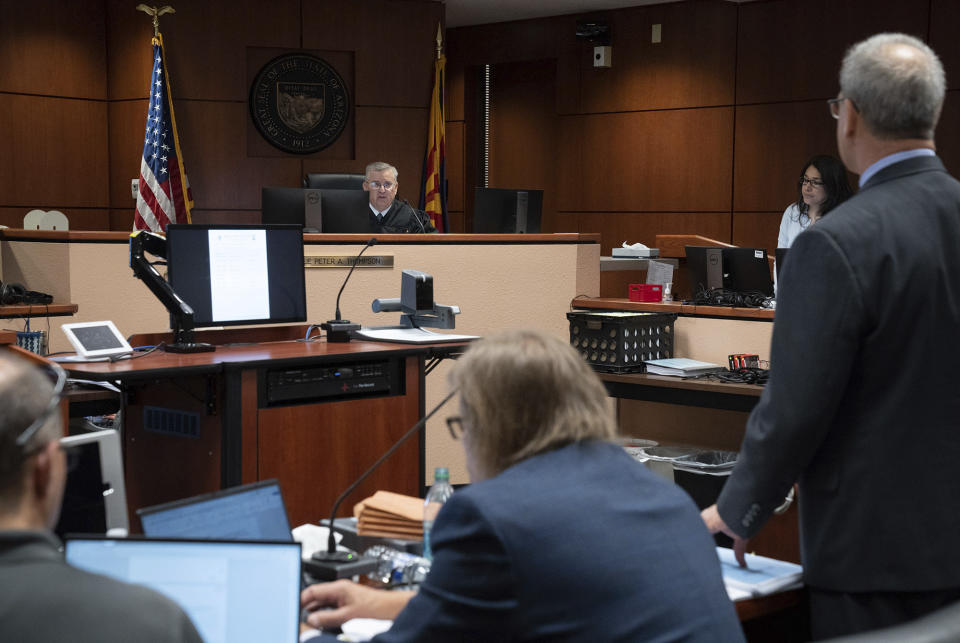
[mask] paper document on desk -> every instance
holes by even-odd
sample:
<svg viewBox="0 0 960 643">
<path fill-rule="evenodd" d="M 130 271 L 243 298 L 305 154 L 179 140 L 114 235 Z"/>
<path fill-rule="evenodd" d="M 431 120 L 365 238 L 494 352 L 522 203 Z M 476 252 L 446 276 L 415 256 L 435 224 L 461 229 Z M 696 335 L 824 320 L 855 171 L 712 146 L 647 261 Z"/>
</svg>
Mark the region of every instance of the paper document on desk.
<svg viewBox="0 0 960 643">
<path fill-rule="evenodd" d="M 802 586 L 802 566 L 796 564 L 752 554 L 746 554 L 747 568 L 741 568 L 736 560 L 732 549 L 717 546 L 716 551 L 721 564 L 721 570 L 729 598 L 734 601 L 759 596 L 763 596 Z"/>
<path fill-rule="evenodd" d="M 363 328 L 355 333 L 357 338 L 373 341 L 386 342 L 420 344 L 452 342 L 464 342 L 479 339 L 479 336 L 436 333 L 422 328 Z"/>
</svg>

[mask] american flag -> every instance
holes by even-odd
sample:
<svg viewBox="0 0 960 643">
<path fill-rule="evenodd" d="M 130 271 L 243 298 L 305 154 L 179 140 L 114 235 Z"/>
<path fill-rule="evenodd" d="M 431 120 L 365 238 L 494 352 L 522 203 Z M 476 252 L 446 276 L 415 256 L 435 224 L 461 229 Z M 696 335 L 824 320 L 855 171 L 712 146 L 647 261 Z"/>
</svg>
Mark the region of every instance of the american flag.
<svg viewBox="0 0 960 643">
<path fill-rule="evenodd" d="M 150 105 L 146 120 L 145 138 L 140 170 L 139 188 L 134 223 L 134 229 L 164 232 L 169 223 L 190 223 L 190 211 L 193 206 L 192 194 L 184 168 L 163 49 L 162 35 L 158 35 L 152 39 L 154 59 L 150 90 Z"/>
</svg>

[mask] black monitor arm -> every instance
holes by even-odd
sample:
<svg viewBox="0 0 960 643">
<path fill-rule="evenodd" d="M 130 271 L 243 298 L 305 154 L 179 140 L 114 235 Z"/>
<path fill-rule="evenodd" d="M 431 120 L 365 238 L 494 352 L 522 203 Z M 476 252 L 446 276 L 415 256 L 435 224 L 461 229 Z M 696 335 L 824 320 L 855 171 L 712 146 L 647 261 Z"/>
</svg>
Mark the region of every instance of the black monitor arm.
<svg viewBox="0 0 960 643">
<path fill-rule="evenodd" d="M 140 231 L 130 236 L 130 266 L 136 278 L 144 282 L 151 291 L 170 313 L 171 327 L 173 334 L 173 344 L 164 345 L 164 350 L 168 352 L 205 352 L 215 350 L 212 345 L 194 342 L 194 311 L 184 300 L 177 295 L 170 285 L 146 258 L 145 252 L 166 260 L 166 238 L 152 232 Z"/>
</svg>

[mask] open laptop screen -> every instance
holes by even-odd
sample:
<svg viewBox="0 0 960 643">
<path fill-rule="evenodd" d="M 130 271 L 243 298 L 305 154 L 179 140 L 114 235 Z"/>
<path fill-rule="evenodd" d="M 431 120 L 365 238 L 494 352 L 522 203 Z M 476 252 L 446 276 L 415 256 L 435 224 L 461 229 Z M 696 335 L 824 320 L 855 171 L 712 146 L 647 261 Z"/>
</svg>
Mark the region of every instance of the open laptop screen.
<svg viewBox="0 0 960 643">
<path fill-rule="evenodd" d="M 285 641 L 295 643 L 299 637 L 301 547 L 295 542 L 266 542 L 161 540 L 80 537 L 67 539 L 65 549 L 67 562 L 75 567 L 124 581 L 149 587 L 171 598 L 183 608 L 207 643 L 261 643 L 265 641 Z"/>
<path fill-rule="evenodd" d="M 252 540 L 292 540 L 289 523 L 278 481 L 267 480 L 159 505 L 138 510 L 144 534 L 149 537 L 170 538 L 198 538 Z"/>
</svg>

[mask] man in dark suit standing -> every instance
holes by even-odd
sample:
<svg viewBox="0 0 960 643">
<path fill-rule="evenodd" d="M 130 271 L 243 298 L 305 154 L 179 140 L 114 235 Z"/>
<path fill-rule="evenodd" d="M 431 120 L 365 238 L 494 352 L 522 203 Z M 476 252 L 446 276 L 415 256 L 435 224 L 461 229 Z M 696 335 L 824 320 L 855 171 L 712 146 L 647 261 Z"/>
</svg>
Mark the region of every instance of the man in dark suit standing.
<svg viewBox="0 0 960 643">
<path fill-rule="evenodd" d="M 201 643 L 201 638 L 186 613 L 171 600 L 147 588 L 120 582 L 68 566 L 51 529 L 57 523 L 67 472 L 67 460 L 58 440 L 62 431 L 59 404 L 66 376 L 59 367 L 52 367 L 50 379 L 42 371 L 23 360 L 0 353 L 0 641 L 88 641 L 111 642 L 148 641 L 178 643 Z"/>
<path fill-rule="evenodd" d="M 848 169 L 860 175 L 860 192 L 797 238 L 781 274 L 771 356 L 771 378 L 747 424 L 739 460 L 717 503 L 701 514 L 710 529 L 732 535 L 740 552 L 797 480 L 800 485 L 801 544 L 814 638 L 864 631 L 906 621 L 960 599 L 960 513 L 955 509 L 960 492 L 960 390 L 955 375 L 960 353 L 960 186 L 947 172 L 934 151 L 933 134 L 945 95 L 945 74 L 934 52 L 916 38 L 899 34 L 878 34 L 850 48 L 842 62 L 839 95 L 827 102 L 837 123 L 838 151 Z"/>
<path fill-rule="evenodd" d="M 377 233 L 432 233 L 437 231 L 427 214 L 414 208 L 406 201 L 396 199 L 398 188 L 398 170 L 393 166 L 383 162 L 374 162 L 367 166 L 362 189 L 369 193 L 369 218 L 371 231 Z"/>
</svg>

